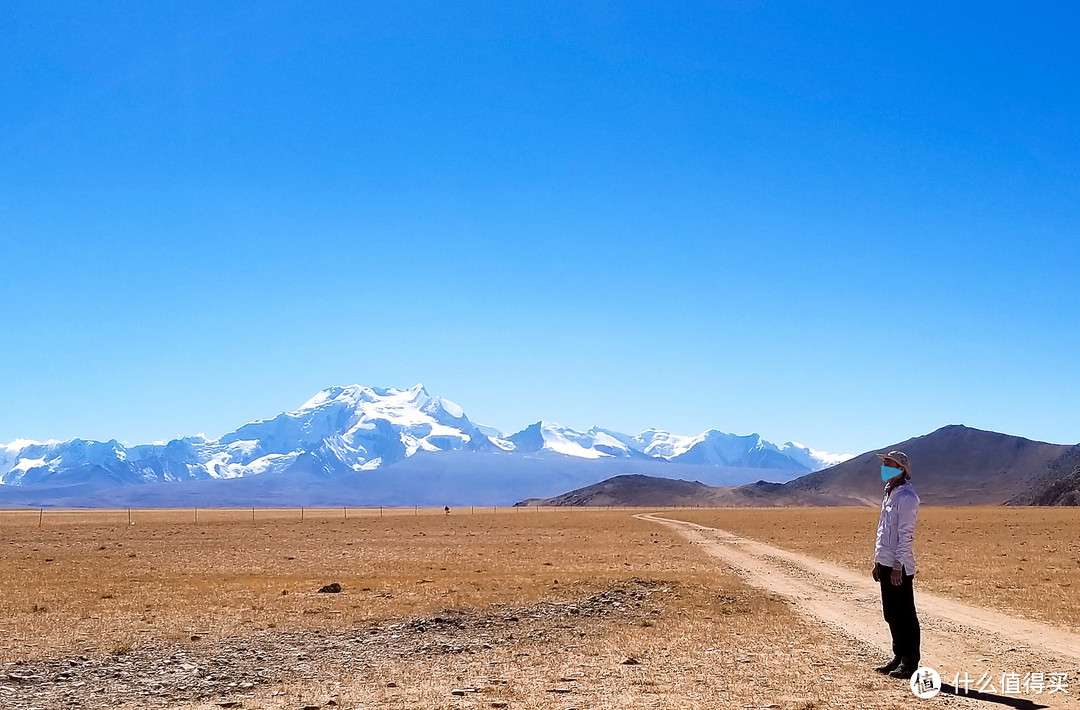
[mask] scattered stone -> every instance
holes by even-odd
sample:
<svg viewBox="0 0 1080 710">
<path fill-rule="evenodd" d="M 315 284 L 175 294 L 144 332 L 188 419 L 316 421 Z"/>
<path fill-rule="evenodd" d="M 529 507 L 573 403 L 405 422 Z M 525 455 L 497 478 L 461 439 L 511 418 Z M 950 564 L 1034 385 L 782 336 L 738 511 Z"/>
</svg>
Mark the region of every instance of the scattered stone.
<svg viewBox="0 0 1080 710">
<path fill-rule="evenodd" d="M 317 591 L 320 593 L 332 593 L 334 594 L 342 592 L 342 588 L 340 584 L 336 582 L 329 584 L 322 587 Z"/>
<path fill-rule="evenodd" d="M 274 699 L 288 694 L 273 685 L 280 683 L 301 684 L 322 676 L 332 668 L 336 674 L 362 668 L 370 672 L 392 672 L 386 660 L 410 662 L 503 648 L 529 638 L 546 645 L 548 650 L 513 654 L 515 659 L 553 653 L 552 642 L 568 649 L 577 645 L 565 643 L 586 635 L 584 626 L 601 617 L 633 624 L 643 615 L 656 613 L 652 595 L 670 591 L 649 580 L 635 580 L 624 592 L 608 591 L 577 599 L 573 603 L 539 602 L 528 605 L 493 603 L 491 613 L 447 609 L 429 617 L 379 623 L 355 629 L 271 630 L 272 624 L 238 635 L 222 636 L 217 628 L 187 628 L 183 638 L 200 637 L 205 643 L 147 638 L 122 656 L 110 655 L 107 648 L 82 647 L 82 654 L 9 663 L 0 673 L 0 710 L 120 706 L 142 695 L 140 706 L 150 710 L 192 705 L 238 708 L 253 702 L 246 694 L 261 689 Z M 558 687 L 549 690 L 554 696 L 573 692 L 581 677 L 555 676 Z M 515 702 L 479 696 L 473 702 L 474 707 L 513 708 Z M 490 689 L 509 682 L 494 676 L 474 679 L 474 683 Z M 351 705 L 330 694 L 335 702 L 301 707 L 337 710 Z M 454 688 L 454 698 L 464 698 L 480 691 L 476 688 Z M 383 680 L 387 689 L 399 688 L 397 681 Z M 287 704 L 282 707 L 296 709 L 302 706 Z"/>
<path fill-rule="evenodd" d="M 223 708 L 242 708 L 242 701 L 222 701 L 216 703 L 217 706 Z"/>
<path fill-rule="evenodd" d="M 633 657 L 627 657 L 622 663 L 622 665 L 639 665 L 640 661 Z"/>
</svg>

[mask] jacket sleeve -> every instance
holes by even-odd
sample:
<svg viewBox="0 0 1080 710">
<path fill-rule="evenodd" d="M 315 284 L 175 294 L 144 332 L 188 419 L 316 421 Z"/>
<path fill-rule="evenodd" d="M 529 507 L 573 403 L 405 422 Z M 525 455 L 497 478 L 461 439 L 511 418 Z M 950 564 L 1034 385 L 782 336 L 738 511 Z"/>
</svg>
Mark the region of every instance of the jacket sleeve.
<svg viewBox="0 0 1080 710">
<path fill-rule="evenodd" d="M 904 495 L 897 502 L 897 529 L 898 535 L 895 561 L 893 565 L 893 569 L 902 569 L 904 560 L 911 558 L 912 554 L 915 530 L 919 504 L 917 498 L 912 495 Z"/>
<path fill-rule="evenodd" d="M 882 547 L 882 528 L 885 511 L 883 502 L 881 512 L 877 526 L 875 536 L 875 543 L 871 563 L 873 568 L 877 566 L 877 560 Z"/>
</svg>

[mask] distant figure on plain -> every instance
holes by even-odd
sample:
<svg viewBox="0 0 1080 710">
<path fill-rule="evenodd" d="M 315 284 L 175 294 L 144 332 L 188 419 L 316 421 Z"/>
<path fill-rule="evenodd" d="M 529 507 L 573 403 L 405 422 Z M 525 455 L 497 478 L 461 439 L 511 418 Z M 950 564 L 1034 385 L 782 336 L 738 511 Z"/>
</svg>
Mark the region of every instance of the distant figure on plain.
<svg viewBox="0 0 1080 710">
<path fill-rule="evenodd" d="M 450 513 L 450 508 L 447 506 L 445 506 L 444 509 L 445 515 L 449 515 Z"/>
<path fill-rule="evenodd" d="M 908 456 L 902 451 L 891 451 L 886 454 L 876 454 L 882 460 L 881 477 L 886 482 L 877 531 L 872 576 L 881 586 L 883 615 L 890 628 L 894 658 L 888 663 L 874 670 L 897 678 L 910 679 L 919 667 L 920 657 L 920 629 L 913 598 L 913 579 L 915 572 L 913 545 L 917 516 L 920 500 L 910 482 L 911 470 Z"/>
</svg>

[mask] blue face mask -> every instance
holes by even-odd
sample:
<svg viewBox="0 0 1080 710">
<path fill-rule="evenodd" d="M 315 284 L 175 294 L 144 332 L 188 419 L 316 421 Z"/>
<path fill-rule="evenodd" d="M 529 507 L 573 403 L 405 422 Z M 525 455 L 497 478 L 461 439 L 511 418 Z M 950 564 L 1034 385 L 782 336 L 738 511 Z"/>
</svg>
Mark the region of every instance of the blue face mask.
<svg viewBox="0 0 1080 710">
<path fill-rule="evenodd" d="M 897 475 L 903 472 L 899 469 L 883 465 L 881 467 L 881 474 L 882 480 L 886 482 Z"/>
</svg>

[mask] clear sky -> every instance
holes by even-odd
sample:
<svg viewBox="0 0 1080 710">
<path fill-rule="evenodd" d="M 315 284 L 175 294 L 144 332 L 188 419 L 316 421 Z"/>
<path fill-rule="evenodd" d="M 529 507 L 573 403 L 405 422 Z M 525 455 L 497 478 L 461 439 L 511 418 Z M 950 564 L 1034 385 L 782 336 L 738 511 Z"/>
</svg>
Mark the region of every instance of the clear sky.
<svg viewBox="0 0 1080 710">
<path fill-rule="evenodd" d="M 665 3 L 315 2 L 94 2 L 9 3 L 0 18 L 0 440 L 84 437 L 137 443 L 199 432 L 212 436 L 296 406 L 332 383 L 427 388 L 461 404 L 473 420 L 513 431 L 541 418 L 580 428 L 596 424 L 633 433 L 652 426 L 692 434 L 711 427 L 856 454 L 956 422 L 1061 443 L 1080 442 L 1080 12 L 1073 3 Z"/>
</svg>

